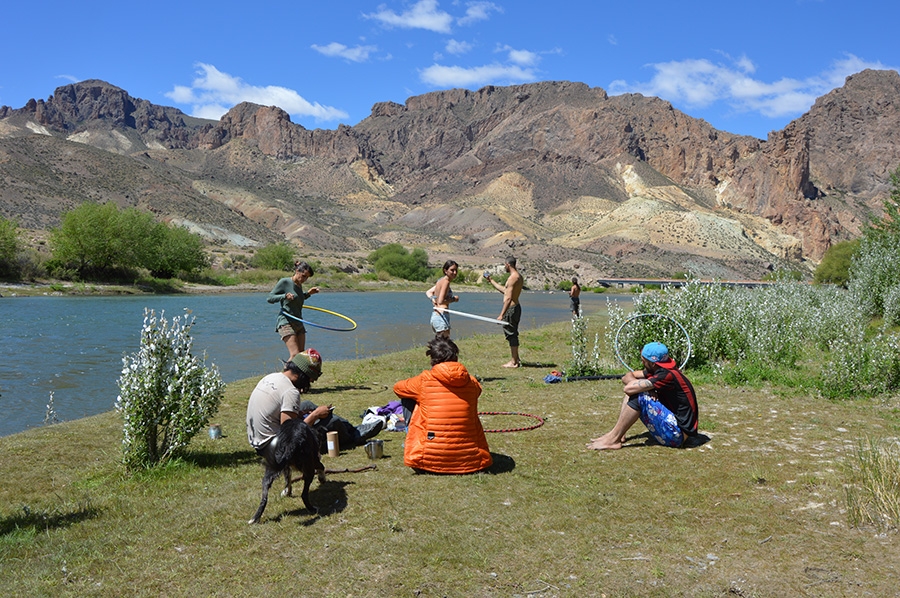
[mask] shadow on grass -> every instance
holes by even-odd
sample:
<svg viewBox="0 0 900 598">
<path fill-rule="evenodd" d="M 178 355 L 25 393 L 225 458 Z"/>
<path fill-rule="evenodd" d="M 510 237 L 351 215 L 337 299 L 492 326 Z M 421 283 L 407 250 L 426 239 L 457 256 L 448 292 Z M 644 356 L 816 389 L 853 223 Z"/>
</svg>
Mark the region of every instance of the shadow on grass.
<svg viewBox="0 0 900 598">
<path fill-rule="evenodd" d="M 556 368 L 558 364 L 550 362 L 532 362 L 520 361 L 520 367 L 525 368 Z"/>
<path fill-rule="evenodd" d="M 252 450 L 238 450 L 240 451 L 222 452 L 215 452 L 195 451 L 186 453 L 182 458 L 185 462 L 201 468 L 210 468 L 231 467 L 238 466 L 250 463 L 260 462 L 260 457 Z"/>
<path fill-rule="evenodd" d="M 415 475 L 430 476 L 444 476 L 475 475 L 479 473 L 489 474 L 493 475 L 512 472 L 516 465 L 514 459 L 511 457 L 497 453 L 490 452 L 493 461 L 491 466 L 481 471 L 462 474 L 434 472 L 413 468 Z"/>
<path fill-rule="evenodd" d="M 318 388 L 316 392 L 323 393 L 341 392 L 352 391 L 371 391 L 374 393 L 383 392 L 390 389 L 388 386 L 382 384 L 378 384 L 374 386 L 370 385 L 358 385 L 344 385 L 332 386 L 325 388 Z"/>
<path fill-rule="evenodd" d="M 649 431 L 642 433 L 627 437 L 621 448 L 637 448 L 643 446 L 662 446 L 652 436 Z M 710 441 L 710 437 L 702 433 L 699 433 L 693 436 L 688 437 L 680 448 L 685 449 L 695 448 L 703 445 Z M 632 443 L 632 441 L 637 441 L 642 439 L 644 442 L 636 442 Z"/>
<path fill-rule="evenodd" d="M 83 521 L 95 518 L 100 515 L 100 510 L 91 506 L 78 508 L 70 512 L 63 513 L 59 512 L 34 511 L 23 505 L 21 514 L 0 518 L 0 536 L 4 536 L 19 532 L 41 532 L 68 527 Z"/>
<path fill-rule="evenodd" d="M 373 385 L 369 384 L 342 384 L 337 386 L 329 386 L 317 388 L 310 388 L 305 394 L 315 395 L 316 394 L 329 394 L 337 392 L 347 392 L 355 390 L 368 390 L 373 392 L 383 392 L 390 389 L 383 384 L 377 384 Z"/>
<path fill-rule="evenodd" d="M 497 474 L 508 473 L 514 470 L 516 464 L 514 458 L 502 454 L 491 452 L 493 462 L 491 466 L 485 470 L 485 473 L 492 474 Z"/>
<path fill-rule="evenodd" d="M 303 526 L 312 526 L 318 519 L 342 512 L 347 506 L 348 499 L 345 486 L 356 483 L 351 481 L 335 480 L 328 479 L 326 482 L 310 489 L 310 500 L 317 510 L 316 514 L 311 513 L 300 503 L 299 508 L 283 512 L 272 518 L 272 521 L 279 522 L 286 517 L 305 517 L 298 522 Z M 295 498 L 299 501 L 299 492 L 297 492 Z M 283 500 L 293 500 L 291 497 Z"/>
</svg>

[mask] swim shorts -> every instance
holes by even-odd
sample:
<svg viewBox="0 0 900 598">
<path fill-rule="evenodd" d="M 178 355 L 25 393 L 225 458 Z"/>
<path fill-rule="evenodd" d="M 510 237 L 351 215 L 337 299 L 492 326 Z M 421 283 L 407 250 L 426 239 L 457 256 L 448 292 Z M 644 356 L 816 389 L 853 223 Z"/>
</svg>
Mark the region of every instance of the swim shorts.
<svg viewBox="0 0 900 598">
<path fill-rule="evenodd" d="M 516 305 L 508 309 L 502 318 L 505 323 L 503 327 L 503 331 L 510 347 L 519 347 L 519 339 L 518 328 L 521 317 L 521 308 L 520 304 L 516 304 Z"/>
<path fill-rule="evenodd" d="M 656 441 L 665 446 L 678 448 L 683 444 L 685 436 L 678 424 L 675 415 L 666 407 L 647 393 L 641 393 L 636 398 L 641 420 Z M 629 401 L 629 406 L 635 408 L 635 398 Z"/>
</svg>

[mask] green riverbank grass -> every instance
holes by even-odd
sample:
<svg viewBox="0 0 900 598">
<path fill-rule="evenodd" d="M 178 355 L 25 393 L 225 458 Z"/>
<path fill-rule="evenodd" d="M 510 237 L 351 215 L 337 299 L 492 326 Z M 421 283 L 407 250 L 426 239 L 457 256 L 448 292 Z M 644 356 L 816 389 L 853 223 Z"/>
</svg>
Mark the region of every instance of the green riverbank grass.
<svg viewBox="0 0 900 598">
<path fill-rule="evenodd" d="M 845 465 L 863 437 L 896 438 L 900 433 L 898 406 L 879 401 L 833 402 L 776 387 L 740 388 L 697 377 L 702 429 L 712 440 L 699 448 L 675 450 L 644 444 L 643 426 L 636 424 L 627 447 L 608 454 L 585 450 L 585 442 L 612 427 L 622 399 L 619 380 L 544 385 L 543 376 L 569 359 L 569 325 L 560 324 L 522 333 L 522 358 L 534 366 L 507 371 L 508 349 L 500 333 L 461 340 L 462 362 L 484 382 L 480 410 L 539 414 L 547 422 L 537 430 L 487 435 L 496 462 L 488 473 L 457 477 L 416 475 L 402 464 L 402 433 L 381 432 L 385 455 L 374 472 L 331 474 L 326 484 L 313 483 L 311 497 L 321 514 L 307 515 L 299 498 L 280 498 L 281 481 L 276 481 L 260 526 L 246 524 L 258 504 L 262 467 L 245 439 L 245 403 L 256 379 L 230 384 L 216 421 L 223 427 L 224 438 L 196 437 L 185 460 L 130 478 L 120 466 L 121 421 L 115 413 L 44 427 L 0 439 L 0 594 L 11 596 L 462 596 L 895 596 L 900 573 L 898 533 L 850 526 L 845 504 Z M 389 402 L 393 383 L 426 368 L 423 348 L 359 361 L 329 362 L 310 399 L 336 405 L 338 413 L 357 423 L 364 408 Z M 322 461 L 331 469 L 356 468 L 370 463 L 359 447 Z M 533 420 L 510 416 L 483 416 L 485 428 L 523 427 Z"/>
</svg>

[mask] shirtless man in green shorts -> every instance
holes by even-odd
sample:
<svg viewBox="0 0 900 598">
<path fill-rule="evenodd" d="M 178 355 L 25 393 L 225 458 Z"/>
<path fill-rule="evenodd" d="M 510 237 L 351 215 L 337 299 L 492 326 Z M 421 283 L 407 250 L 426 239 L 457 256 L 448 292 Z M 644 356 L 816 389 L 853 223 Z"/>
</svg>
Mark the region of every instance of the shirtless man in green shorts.
<svg viewBox="0 0 900 598">
<path fill-rule="evenodd" d="M 503 329 L 510 347 L 511 355 L 510 361 L 502 366 L 509 368 L 517 368 L 521 366 L 519 355 L 519 342 L 518 327 L 521 317 L 521 308 L 519 299 L 523 286 L 523 279 L 516 267 L 516 258 L 511 256 L 506 258 L 504 268 L 510 275 L 505 285 L 501 285 L 492 279 L 489 272 L 485 272 L 485 278 L 493 285 L 495 289 L 504 294 L 502 309 L 497 319 L 505 322 Z"/>
</svg>

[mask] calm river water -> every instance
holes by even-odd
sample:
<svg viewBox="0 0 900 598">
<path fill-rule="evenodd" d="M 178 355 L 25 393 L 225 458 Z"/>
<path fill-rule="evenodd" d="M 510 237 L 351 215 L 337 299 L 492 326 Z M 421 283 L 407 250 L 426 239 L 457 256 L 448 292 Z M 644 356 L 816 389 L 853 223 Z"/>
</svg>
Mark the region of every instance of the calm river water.
<svg viewBox="0 0 900 598">
<path fill-rule="evenodd" d="M 123 356 L 138 349 L 145 307 L 162 312 L 170 319 L 189 310 L 196 319 L 192 332 L 195 355 L 207 354 L 207 363 L 216 363 L 225 382 L 263 375 L 281 368 L 280 358 L 287 357 L 286 348 L 273 330 L 278 308 L 265 302 L 267 293 L 123 297 L 8 297 L 0 299 L 0 437 L 42 424 L 51 390 L 58 419 L 70 420 L 112 410 L 117 396 Z M 431 337 L 430 303 L 421 292 L 330 293 L 323 292 L 310 299 L 307 304 L 348 315 L 358 323 L 356 331 L 344 333 L 308 328 L 307 345 L 319 350 L 327 361 L 363 358 L 425 344 Z M 527 292 L 522 295 L 523 315 L 521 331 L 570 318 L 569 303 L 566 293 Z M 503 301 L 500 293 L 463 293 L 456 310 L 495 318 Z M 499 326 L 453 315 L 453 336 L 457 339 L 481 333 L 501 333 Z M 630 302 L 630 297 L 582 293 L 583 314 L 606 313 L 607 298 Z M 321 312 L 303 312 L 309 320 L 340 328 L 347 323 Z"/>
</svg>

